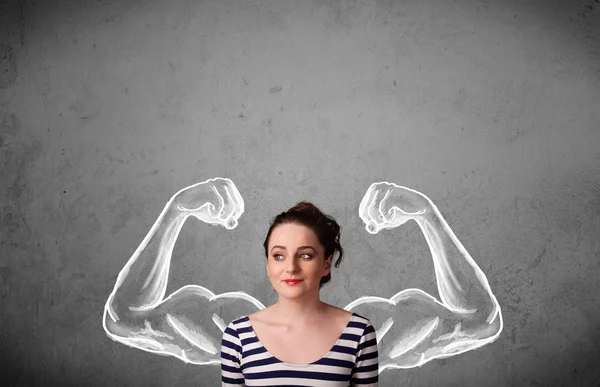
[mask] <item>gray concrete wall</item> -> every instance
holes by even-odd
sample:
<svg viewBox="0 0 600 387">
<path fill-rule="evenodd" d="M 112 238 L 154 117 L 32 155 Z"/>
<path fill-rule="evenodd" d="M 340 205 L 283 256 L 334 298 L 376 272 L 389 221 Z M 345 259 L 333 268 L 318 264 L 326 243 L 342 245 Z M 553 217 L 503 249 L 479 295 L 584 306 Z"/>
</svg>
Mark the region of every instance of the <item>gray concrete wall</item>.
<svg viewBox="0 0 600 387">
<path fill-rule="evenodd" d="M 262 245 L 270 218 L 302 199 L 311 201 L 340 221 L 346 256 L 321 298 L 340 307 L 365 294 L 389 296 L 405 287 L 420 287 L 437 296 L 430 254 L 418 229 L 414 224 L 373 236 L 366 233 L 356 211 L 370 183 L 385 180 L 417 189 L 430 196 L 486 275 L 504 311 L 505 330 L 495 343 L 462 355 L 409 370 L 385 370 L 380 377 L 382 386 L 588 386 L 600 384 L 600 219 L 600 4 L 596 1 L 155 1 L 1 1 L 0 40 L 0 300 L 1 373 L 16 385 L 219 385 L 218 366 L 191 366 L 173 358 L 155 356 L 111 341 L 101 328 L 102 307 L 120 271 L 173 193 L 184 186 L 216 176 L 232 178 L 244 197 L 247 209 L 237 228 L 230 232 L 189 220 L 176 246 L 169 290 L 192 282 L 219 293 L 241 289 L 270 305 L 277 300 L 264 271 Z"/>
</svg>

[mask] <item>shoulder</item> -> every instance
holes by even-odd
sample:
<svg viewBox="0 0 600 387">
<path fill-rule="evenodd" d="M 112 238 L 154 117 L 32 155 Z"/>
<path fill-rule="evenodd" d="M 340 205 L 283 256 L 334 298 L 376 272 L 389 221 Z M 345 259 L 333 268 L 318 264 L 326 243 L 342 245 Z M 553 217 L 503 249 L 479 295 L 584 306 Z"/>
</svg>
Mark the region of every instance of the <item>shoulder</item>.
<svg viewBox="0 0 600 387">
<path fill-rule="evenodd" d="M 240 325 L 247 321 L 249 319 L 247 315 L 243 315 L 231 321 L 229 325 L 235 327 Z"/>
<path fill-rule="evenodd" d="M 353 313 L 354 317 L 355 315 L 355 320 L 360 322 L 366 325 L 371 325 L 371 323 L 369 319 L 368 318 L 356 313 Z"/>
<path fill-rule="evenodd" d="M 263 319 L 269 312 L 269 308 L 271 307 L 267 307 L 267 308 L 259 310 L 246 316 L 247 317 L 252 321 L 259 320 Z"/>
<path fill-rule="evenodd" d="M 370 320 L 366 317 L 356 313 L 353 313 L 354 318 L 353 319 L 353 327 L 360 329 L 362 332 L 361 336 L 366 340 L 370 339 L 375 338 L 376 332 Z"/>
<path fill-rule="evenodd" d="M 348 321 L 352 317 L 353 313 L 344 309 L 331 305 L 328 304 L 329 312 L 330 316 L 332 316 L 332 318 L 337 319 Z"/>
<path fill-rule="evenodd" d="M 272 305 L 263 309 L 257 311 L 246 316 L 248 324 L 256 325 L 260 326 L 269 325 L 277 321 L 277 316 L 273 312 Z"/>
<path fill-rule="evenodd" d="M 239 338 L 239 333 L 244 331 L 249 325 L 249 319 L 247 315 L 244 315 L 233 320 L 229 323 L 223 331 L 224 335 L 228 334 L 234 337 Z"/>
</svg>

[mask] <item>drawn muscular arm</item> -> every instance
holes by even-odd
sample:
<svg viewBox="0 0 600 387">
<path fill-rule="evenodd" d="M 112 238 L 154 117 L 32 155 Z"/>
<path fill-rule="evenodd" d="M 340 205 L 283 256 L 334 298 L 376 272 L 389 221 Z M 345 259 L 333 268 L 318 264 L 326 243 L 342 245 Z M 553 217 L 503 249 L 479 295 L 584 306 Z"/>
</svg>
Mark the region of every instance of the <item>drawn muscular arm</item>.
<svg viewBox="0 0 600 387">
<path fill-rule="evenodd" d="M 240 292 L 225 293 L 217 296 L 208 289 L 194 285 L 185 286 L 165 298 L 173 248 L 181 229 L 188 217 L 193 216 L 207 223 L 233 229 L 244 210 L 243 201 L 237 189 L 229 179 L 215 178 L 183 189 L 171 198 L 146 236 L 119 274 L 114 288 L 105 305 L 103 325 L 109 337 L 126 345 L 159 354 L 175 356 L 187 362 L 201 364 L 220 363 L 219 347 L 222 333 L 228 323 L 220 316 L 227 315 L 227 309 L 231 309 L 231 303 L 244 302 L 252 311 L 265 307 L 252 297 Z M 224 307 L 229 302 L 229 308 Z"/>
<path fill-rule="evenodd" d="M 495 340 L 502 330 L 503 325 L 500 307 L 490 288 L 487 278 L 461 243 L 431 200 L 419 192 L 389 183 L 379 183 L 371 186 L 361 205 L 361 215 L 370 233 L 376 233 L 380 230 L 394 228 L 410 220 L 416 221 L 423 233 L 431 252 L 440 300 L 419 289 L 406 289 L 387 299 L 376 297 L 362 297 L 345 308 L 351 309 L 360 304 L 368 304 L 382 312 L 376 312 L 377 316 L 384 316 L 377 331 L 377 338 L 380 343 L 380 371 L 388 367 L 397 368 L 407 368 L 421 365 L 430 360 L 452 356 L 480 347 Z"/>
</svg>

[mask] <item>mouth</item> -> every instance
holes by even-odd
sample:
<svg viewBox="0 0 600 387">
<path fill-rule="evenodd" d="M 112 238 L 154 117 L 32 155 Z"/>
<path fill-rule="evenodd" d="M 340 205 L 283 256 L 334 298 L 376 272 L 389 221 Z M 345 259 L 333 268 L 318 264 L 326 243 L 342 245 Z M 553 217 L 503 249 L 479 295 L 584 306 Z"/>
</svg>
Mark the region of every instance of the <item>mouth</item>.
<svg viewBox="0 0 600 387">
<path fill-rule="evenodd" d="M 285 283 L 291 286 L 293 286 L 303 281 L 301 280 L 284 280 Z"/>
</svg>

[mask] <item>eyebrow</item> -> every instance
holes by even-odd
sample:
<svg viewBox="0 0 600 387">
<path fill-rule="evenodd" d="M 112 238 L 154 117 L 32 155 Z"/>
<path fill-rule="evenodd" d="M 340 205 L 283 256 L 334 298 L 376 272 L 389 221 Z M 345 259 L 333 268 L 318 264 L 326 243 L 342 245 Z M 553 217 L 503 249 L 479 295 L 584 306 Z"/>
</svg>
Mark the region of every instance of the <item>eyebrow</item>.
<svg viewBox="0 0 600 387">
<path fill-rule="evenodd" d="M 316 253 L 316 249 L 315 249 L 311 246 L 301 246 L 297 249 L 299 250 L 308 248 L 314 250 Z M 275 249 L 276 248 L 280 248 L 287 251 L 286 247 L 278 245 L 276 245 L 272 247 L 271 251 Z"/>
</svg>

